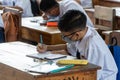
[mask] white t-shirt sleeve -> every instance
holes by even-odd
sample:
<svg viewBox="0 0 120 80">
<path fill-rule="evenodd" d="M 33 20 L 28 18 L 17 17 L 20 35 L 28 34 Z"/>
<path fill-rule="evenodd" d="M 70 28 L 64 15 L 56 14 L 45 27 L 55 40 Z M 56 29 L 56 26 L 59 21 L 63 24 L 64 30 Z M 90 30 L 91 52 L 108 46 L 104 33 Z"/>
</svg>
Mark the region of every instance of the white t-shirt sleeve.
<svg viewBox="0 0 120 80">
<path fill-rule="evenodd" d="M 86 22 L 87 27 L 94 27 L 93 24 L 85 11 L 82 6 L 75 1 L 73 0 L 69 1 L 64 2 L 66 1 L 64 1 L 60 3 L 60 17 L 64 14 L 69 10 L 78 10 L 82 12 L 86 15 L 87 19 L 87 24 Z"/>
<path fill-rule="evenodd" d="M 0 27 L 4 27 L 3 19 L 2 18 L 1 13 L 0 15 Z"/>
<path fill-rule="evenodd" d="M 21 16 L 26 17 L 32 17 L 33 16 L 31 6 L 30 0 L 22 0 L 18 1 L 20 0 L 15 0 L 15 6 L 18 6 L 22 8 L 23 10 L 23 15 Z"/>
</svg>

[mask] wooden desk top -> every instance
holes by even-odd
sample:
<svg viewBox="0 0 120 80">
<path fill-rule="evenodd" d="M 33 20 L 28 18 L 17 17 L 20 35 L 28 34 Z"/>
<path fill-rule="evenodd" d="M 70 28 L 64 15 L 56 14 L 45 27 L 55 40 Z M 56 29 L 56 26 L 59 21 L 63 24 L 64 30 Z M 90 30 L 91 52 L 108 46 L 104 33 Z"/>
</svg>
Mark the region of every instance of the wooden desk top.
<svg viewBox="0 0 120 80">
<path fill-rule="evenodd" d="M 16 76 L 20 78 L 23 77 L 21 78 L 25 78 L 22 80 L 33 80 L 33 78 L 40 77 L 46 77 L 60 74 L 63 75 L 63 73 L 65 74 L 69 74 L 75 72 L 81 72 L 89 70 L 92 70 L 90 71 L 100 69 L 100 67 L 92 64 L 89 64 L 85 66 L 76 66 L 73 68 L 64 72 L 61 72 L 56 74 L 48 74 L 50 75 L 45 74 L 31 73 L 26 71 L 25 69 L 26 69 L 34 65 L 35 65 L 36 62 L 32 61 L 34 60 L 28 57 L 25 56 L 28 54 L 37 53 L 36 48 L 36 46 L 35 46 L 21 42 L 10 42 L 8 43 L 1 43 L 0 46 L 0 70 L 1 68 L 0 72 L 0 76 L 1 74 L 3 75 L 4 73 L 4 75 L 9 77 L 14 75 L 15 78 Z M 15 80 L 17 78 L 13 79 Z M 11 79 L 13 80 L 12 77 Z M 37 78 L 36 80 L 38 80 Z"/>
<path fill-rule="evenodd" d="M 120 0 L 99 0 L 99 5 L 111 7 L 120 7 Z"/>
<path fill-rule="evenodd" d="M 105 0 L 103 1 L 113 2 L 120 3 L 120 0 Z"/>
<path fill-rule="evenodd" d="M 27 18 L 22 18 L 22 27 L 26 27 L 34 30 L 38 30 L 39 32 L 39 30 L 47 33 L 52 34 L 60 33 L 61 32 L 57 29 L 59 28 L 53 27 L 41 26 L 39 22 L 41 21 L 43 20 L 42 17 L 31 17 Z M 37 22 L 30 22 L 33 20 L 37 21 L 35 20 L 39 21 Z"/>
</svg>

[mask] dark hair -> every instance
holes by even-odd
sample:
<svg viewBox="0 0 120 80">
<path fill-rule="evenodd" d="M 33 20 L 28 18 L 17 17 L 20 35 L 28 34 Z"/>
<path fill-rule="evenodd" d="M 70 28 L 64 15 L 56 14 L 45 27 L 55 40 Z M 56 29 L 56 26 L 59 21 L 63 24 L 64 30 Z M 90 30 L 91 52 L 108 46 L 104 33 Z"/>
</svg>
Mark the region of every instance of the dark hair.
<svg viewBox="0 0 120 80">
<path fill-rule="evenodd" d="M 58 25 L 59 30 L 61 31 L 68 32 L 76 30 L 80 29 L 78 30 L 85 29 L 86 25 L 87 18 L 86 18 L 85 14 L 77 10 L 70 10 L 64 14 L 59 20 Z"/>
<path fill-rule="evenodd" d="M 57 5 L 58 5 L 57 1 L 55 0 L 41 0 L 40 4 L 39 8 L 40 6 L 40 10 L 44 11 L 44 12 L 48 10 Z"/>
</svg>

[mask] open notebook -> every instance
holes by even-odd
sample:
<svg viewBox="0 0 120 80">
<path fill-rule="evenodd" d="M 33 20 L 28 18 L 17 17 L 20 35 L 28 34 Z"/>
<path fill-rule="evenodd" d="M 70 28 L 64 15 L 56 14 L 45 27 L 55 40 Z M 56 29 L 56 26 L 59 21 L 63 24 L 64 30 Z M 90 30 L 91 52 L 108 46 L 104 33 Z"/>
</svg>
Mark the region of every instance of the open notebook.
<svg viewBox="0 0 120 80">
<path fill-rule="evenodd" d="M 65 58 L 68 56 L 61 54 L 53 54 L 50 52 L 47 52 L 43 53 L 36 53 L 27 55 L 25 56 L 29 57 L 37 59 L 41 59 L 52 60 L 58 59 Z"/>
</svg>

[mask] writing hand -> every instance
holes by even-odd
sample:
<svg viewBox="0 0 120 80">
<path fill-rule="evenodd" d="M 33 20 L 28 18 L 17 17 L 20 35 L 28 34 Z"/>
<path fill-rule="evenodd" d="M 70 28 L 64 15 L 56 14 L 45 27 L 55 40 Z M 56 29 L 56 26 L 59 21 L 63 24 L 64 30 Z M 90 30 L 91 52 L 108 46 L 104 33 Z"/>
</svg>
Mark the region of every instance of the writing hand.
<svg viewBox="0 0 120 80">
<path fill-rule="evenodd" d="M 48 18 L 46 14 L 44 12 L 42 16 L 44 20 L 48 20 Z"/>
<path fill-rule="evenodd" d="M 38 43 L 37 47 L 37 51 L 40 53 L 46 52 L 47 50 L 47 45 L 39 43 Z"/>
</svg>

